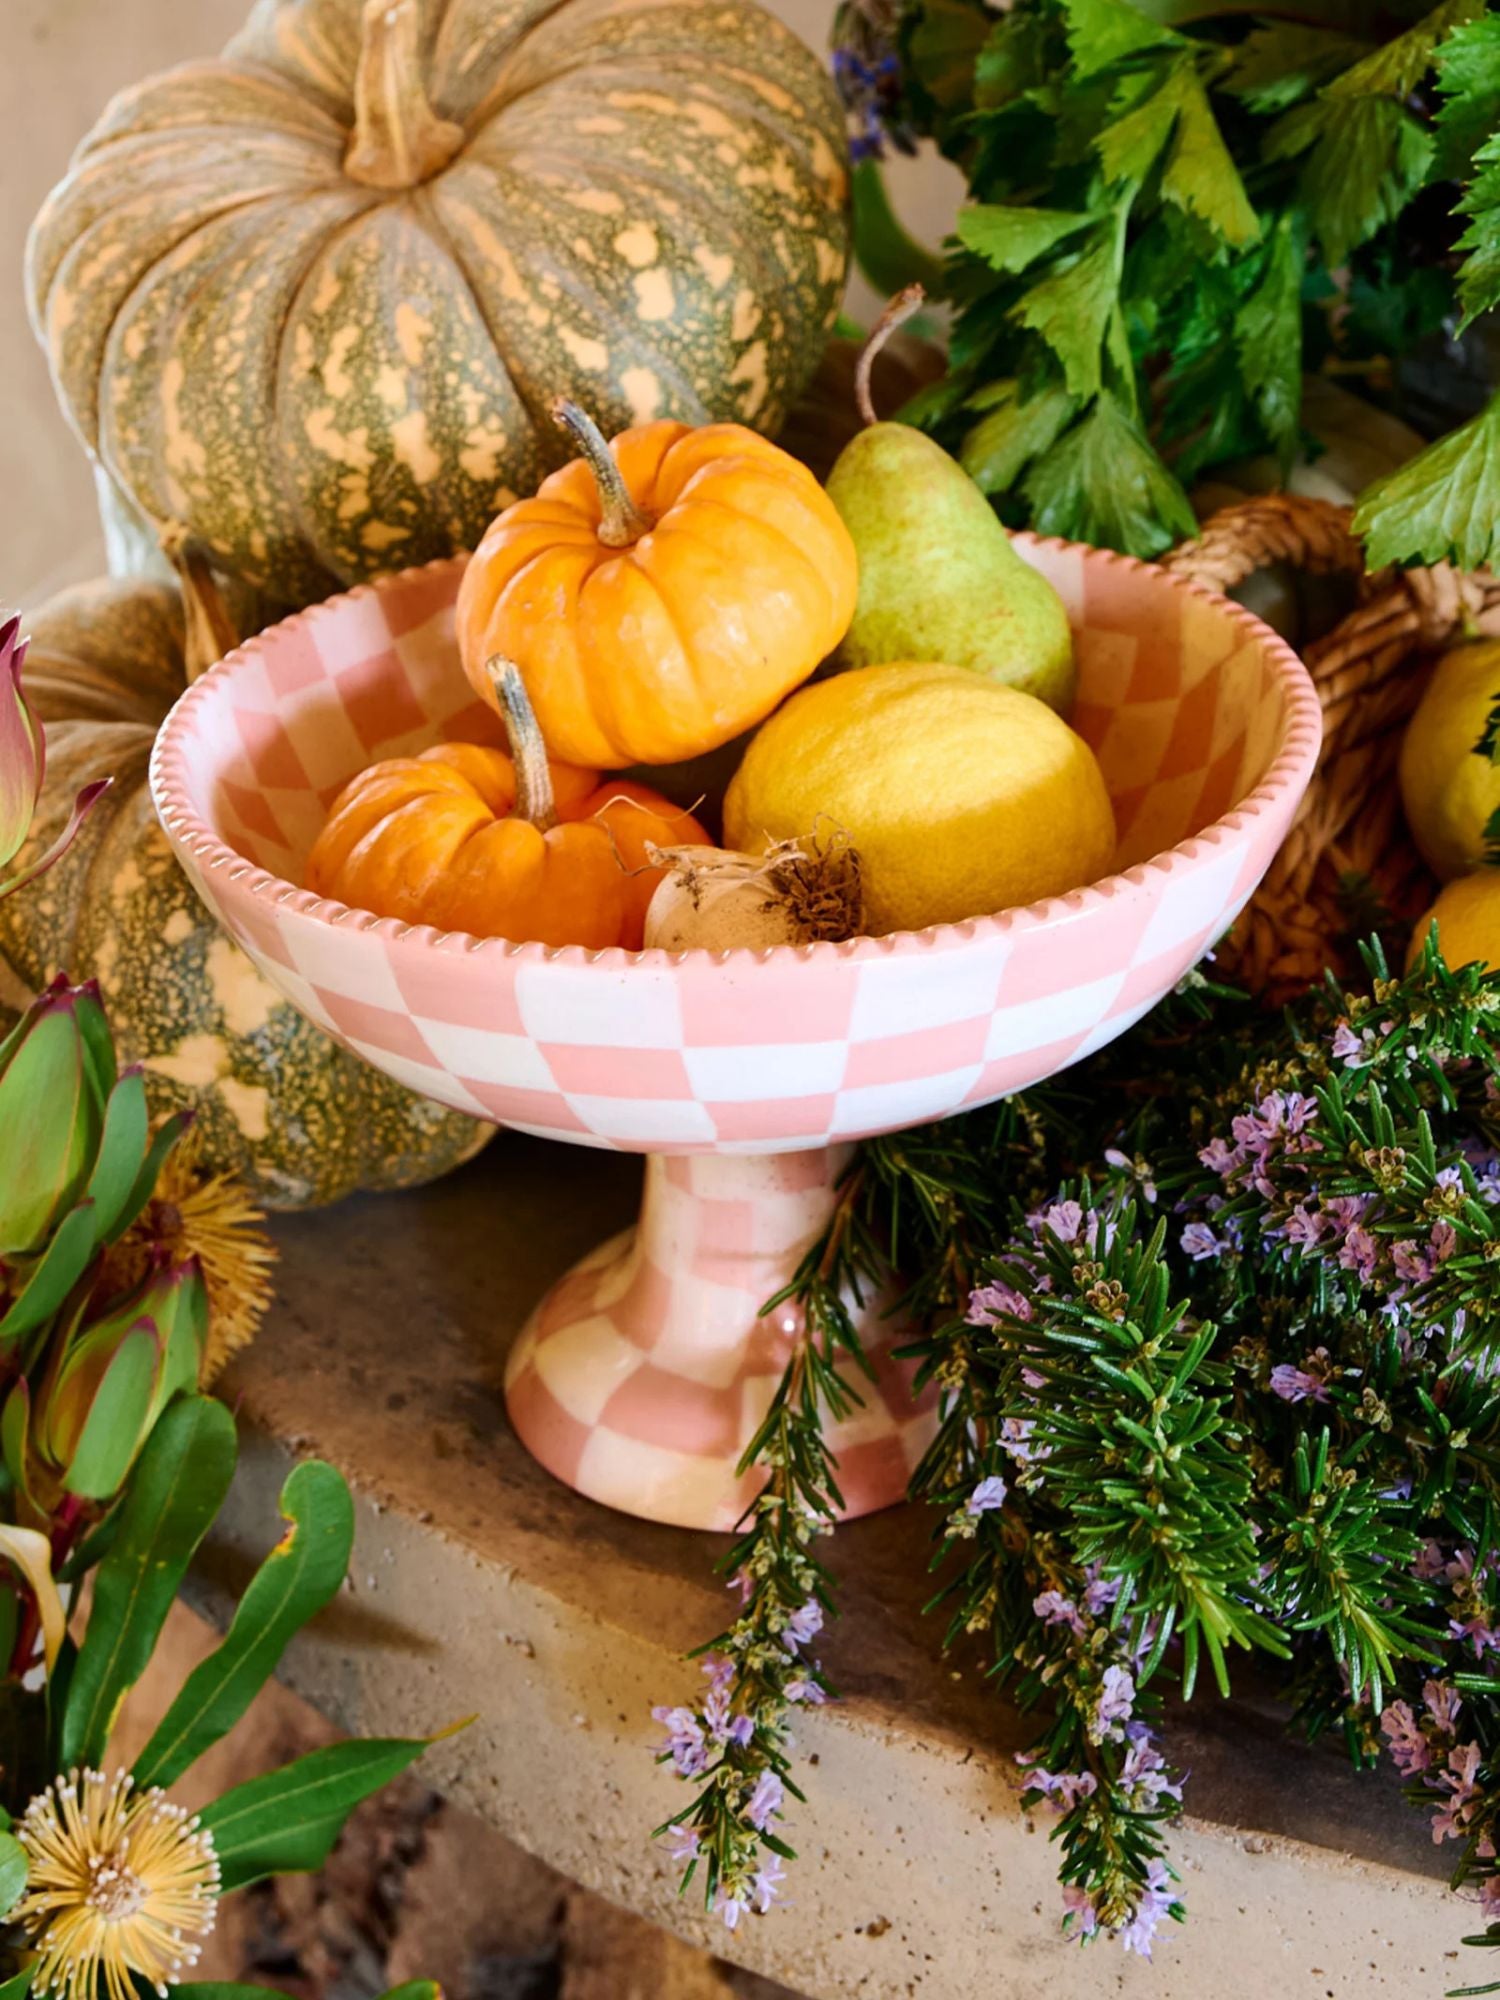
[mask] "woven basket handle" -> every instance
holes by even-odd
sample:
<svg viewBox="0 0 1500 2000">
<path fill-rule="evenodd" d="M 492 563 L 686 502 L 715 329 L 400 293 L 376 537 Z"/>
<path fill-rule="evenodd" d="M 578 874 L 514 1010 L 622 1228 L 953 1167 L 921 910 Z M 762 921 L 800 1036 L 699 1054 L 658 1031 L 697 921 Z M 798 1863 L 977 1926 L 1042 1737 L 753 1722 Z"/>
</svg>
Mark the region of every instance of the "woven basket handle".
<svg viewBox="0 0 1500 2000">
<path fill-rule="evenodd" d="M 1270 494 L 1232 505 L 1211 516 L 1197 539 L 1183 544 L 1163 557 L 1161 566 L 1223 593 L 1234 589 L 1258 571 L 1277 562 L 1289 562 L 1302 571 L 1326 575 L 1336 574 L 1363 575 L 1363 550 L 1350 529 L 1350 509 L 1330 502 L 1291 494 Z"/>
</svg>

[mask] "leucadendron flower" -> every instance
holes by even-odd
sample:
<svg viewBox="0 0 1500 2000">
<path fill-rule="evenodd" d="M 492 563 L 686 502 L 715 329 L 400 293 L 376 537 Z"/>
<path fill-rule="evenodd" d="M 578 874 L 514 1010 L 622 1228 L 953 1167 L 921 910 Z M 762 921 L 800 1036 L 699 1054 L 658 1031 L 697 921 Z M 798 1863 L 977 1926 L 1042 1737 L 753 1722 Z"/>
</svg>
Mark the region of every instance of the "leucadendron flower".
<svg viewBox="0 0 1500 2000">
<path fill-rule="evenodd" d="M 198 1384 L 208 1325 L 207 1297 L 197 1261 L 191 1260 L 172 1266 L 162 1264 L 129 1294 L 91 1312 L 85 1307 L 56 1340 L 53 1359 L 35 1395 L 34 1408 L 24 1380 L 15 1386 L 2 1423 L 8 1468 L 19 1491 L 47 1517 L 54 1512 L 59 1490 L 83 1501 L 109 1502 L 121 1488 L 164 1409 L 178 1393 L 192 1393 Z M 25 1438 L 24 1452 L 13 1441 Z"/>
<path fill-rule="evenodd" d="M 84 1196 L 99 1153 L 108 1101 L 117 1080 L 109 1031 L 96 986 L 72 987 L 60 979 L 32 1006 L 0 1048 L 0 1131 L 6 1138 L 0 1150 L 0 1258 L 24 1258 L 36 1254 L 66 1215 Z"/>
<path fill-rule="evenodd" d="M 0 623 L 0 871 L 6 870 L 26 846 L 42 791 L 46 768 L 44 732 L 25 699 L 20 676 L 28 644 L 20 635 L 20 620 L 14 616 Z M 8 878 L 0 872 L 0 898 L 21 889 L 61 858 L 75 838 L 89 810 L 112 781 L 107 778 L 82 788 L 66 826 L 45 852 L 29 861 L 19 872 Z"/>
</svg>

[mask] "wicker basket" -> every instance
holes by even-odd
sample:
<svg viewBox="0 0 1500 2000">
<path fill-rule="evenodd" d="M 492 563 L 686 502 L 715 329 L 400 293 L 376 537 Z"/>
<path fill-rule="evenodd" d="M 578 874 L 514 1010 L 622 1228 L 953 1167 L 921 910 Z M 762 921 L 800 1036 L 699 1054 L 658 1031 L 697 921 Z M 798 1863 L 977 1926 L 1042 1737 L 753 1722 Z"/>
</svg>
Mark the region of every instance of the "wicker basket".
<svg viewBox="0 0 1500 2000">
<path fill-rule="evenodd" d="M 1359 592 L 1356 607 L 1333 631 L 1306 646 L 1303 655 L 1322 702 L 1325 734 L 1319 769 L 1278 858 L 1217 960 L 1228 976 L 1278 1006 L 1332 969 L 1353 972 L 1355 941 L 1374 927 L 1389 931 L 1399 951 L 1411 924 L 1430 901 L 1435 887 L 1406 833 L 1395 775 L 1402 730 L 1422 690 L 1429 662 L 1450 644 L 1472 636 L 1500 636 L 1500 576 L 1460 574 L 1447 566 L 1366 575 L 1360 545 L 1350 530 L 1350 509 L 1321 500 L 1278 494 L 1248 500 L 1212 516 L 1197 539 L 1164 557 L 1164 566 L 1220 591 L 1231 591 L 1264 567 L 1283 562 L 1309 574 L 1349 577 Z"/>
</svg>

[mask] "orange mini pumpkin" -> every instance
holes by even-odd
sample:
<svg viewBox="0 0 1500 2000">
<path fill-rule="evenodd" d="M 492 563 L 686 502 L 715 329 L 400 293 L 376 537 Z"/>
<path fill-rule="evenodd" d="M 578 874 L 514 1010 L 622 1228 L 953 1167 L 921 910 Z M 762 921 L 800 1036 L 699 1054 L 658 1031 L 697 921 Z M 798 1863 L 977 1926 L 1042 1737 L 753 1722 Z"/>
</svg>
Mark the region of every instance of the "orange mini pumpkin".
<svg viewBox="0 0 1500 2000">
<path fill-rule="evenodd" d="M 382 760 L 351 781 L 339 796 L 308 860 L 307 885 L 316 892 L 382 916 L 443 929 L 558 946 L 641 948 L 646 908 L 664 871 L 650 864 L 647 846 L 709 845 L 708 836 L 692 817 L 644 787 L 625 781 L 600 785 L 597 772 L 549 762 L 516 668 L 498 662 L 495 677 L 513 751 L 455 742 L 436 746 L 416 757 Z"/>
<path fill-rule="evenodd" d="M 835 649 L 851 623 L 858 567 L 849 532 L 812 474 L 783 451 L 740 425 L 657 422 L 622 432 L 610 446 L 577 406 L 560 400 L 552 412 L 584 454 L 544 480 L 534 498 L 517 502 L 494 520 L 467 569 L 458 604 L 458 642 L 469 679 L 484 699 L 495 700 L 485 665 L 497 653 L 518 661 L 545 741 L 564 761 L 603 768 L 676 762 L 718 747 L 761 720 Z"/>
</svg>

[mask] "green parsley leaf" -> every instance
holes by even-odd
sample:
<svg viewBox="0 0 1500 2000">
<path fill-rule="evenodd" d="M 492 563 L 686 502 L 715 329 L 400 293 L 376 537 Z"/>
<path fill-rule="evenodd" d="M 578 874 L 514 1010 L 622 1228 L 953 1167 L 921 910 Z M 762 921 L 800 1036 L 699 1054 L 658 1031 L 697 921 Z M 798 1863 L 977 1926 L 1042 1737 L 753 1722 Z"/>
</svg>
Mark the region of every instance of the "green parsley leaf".
<svg viewBox="0 0 1500 2000">
<path fill-rule="evenodd" d="M 1226 145 L 1200 79 L 1190 65 L 1182 63 L 1170 88 L 1175 91 L 1177 102 L 1176 132 L 1160 188 L 1163 197 L 1198 217 L 1228 244 L 1238 249 L 1259 239 L 1260 225 Z"/>
<path fill-rule="evenodd" d="M 1069 48 L 1076 77 L 1087 80 L 1125 58 L 1149 50 L 1188 47 L 1183 38 L 1169 28 L 1157 24 L 1125 0 L 1062 0 Z"/>
<path fill-rule="evenodd" d="M 1441 439 L 1367 490 L 1358 503 L 1352 525 L 1366 540 L 1367 559 L 1372 569 L 1396 563 L 1453 561 L 1466 570 L 1500 563 L 1500 399 L 1498 395 L 1477 418 Z"/>
<path fill-rule="evenodd" d="M 1061 363 L 1068 391 L 1081 401 L 1091 397 L 1100 387 L 1100 349 L 1118 294 L 1119 270 L 1114 234 L 1099 240 L 1070 265 L 1052 271 L 1032 285 L 1012 311 L 1011 317 L 1045 341 Z"/>
<path fill-rule="evenodd" d="M 1446 178 L 1467 182 L 1473 175 L 1476 156 L 1500 129 L 1500 14 L 1492 13 L 1455 31 L 1436 51 L 1437 87 L 1444 101 L 1436 117 L 1437 144 L 1436 171 Z"/>
<path fill-rule="evenodd" d="M 1307 24 L 1280 22 L 1263 24 L 1252 31 L 1235 51 L 1224 88 L 1258 114 L 1271 115 L 1288 109 L 1368 52 L 1368 42 Z"/>
<path fill-rule="evenodd" d="M 1105 392 L 1074 427 L 1035 463 L 1023 486 L 1036 530 L 1151 558 L 1197 529 L 1194 517 L 1182 488 L 1114 397 Z"/>
<path fill-rule="evenodd" d="M 1487 0 L 1443 0 L 1409 30 L 1380 46 L 1324 88 L 1324 99 L 1384 95 L 1400 102 L 1408 98 L 1430 69 L 1437 45 L 1456 29 L 1484 14 Z"/>
<path fill-rule="evenodd" d="M 1061 241 L 1098 222 L 1099 216 L 1044 208 L 973 204 L 960 210 L 955 227 L 959 241 L 997 271 L 1018 274 Z"/>
<path fill-rule="evenodd" d="M 1472 218 L 1469 227 L 1458 240 L 1457 248 L 1468 254 L 1458 276 L 1458 292 L 1464 315 L 1463 326 L 1500 304 L 1500 133 L 1476 157 L 1487 169 L 1473 184 L 1458 206 L 1458 212 Z"/>
<path fill-rule="evenodd" d="M 1173 63 L 1160 87 L 1120 118 L 1102 129 L 1094 144 L 1107 180 L 1112 184 L 1142 184 L 1172 133 L 1180 105 L 1177 77 L 1178 65 Z"/>
<path fill-rule="evenodd" d="M 1076 404 L 1064 390 L 1055 386 L 1027 396 L 1019 381 L 1012 380 L 990 386 L 985 395 L 989 410 L 963 439 L 959 455 L 963 467 L 986 494 L 1009 491 L 1029 463 L 1052 446 L 1075 412 Z"/>
<path fill-rule="evenodd" d="M 1235 315 L 1235 344 L 1246 392 L 1285 470 L 1289 466 L 1298 438 L 1301 391 L 1301 283 L 1303 259 L 1292 217 L 1283 214 L 1271 233 L 1264 275 Z"/>
<path fill-rule="evenodd" d="M 1376 95 L 1332 98 L 1326 90 L 1323 96 L 1286 114 L 1268 133 L 1264 149 L 1269 160 L 1288 158 L 1307 152 L 1298 187 L 1329 265 L 1336 267 L 1385 224 L 1394 220 L 1423 182 L 1434 151 L 1431 135 L 1395 99 Z"/>
</svg>

